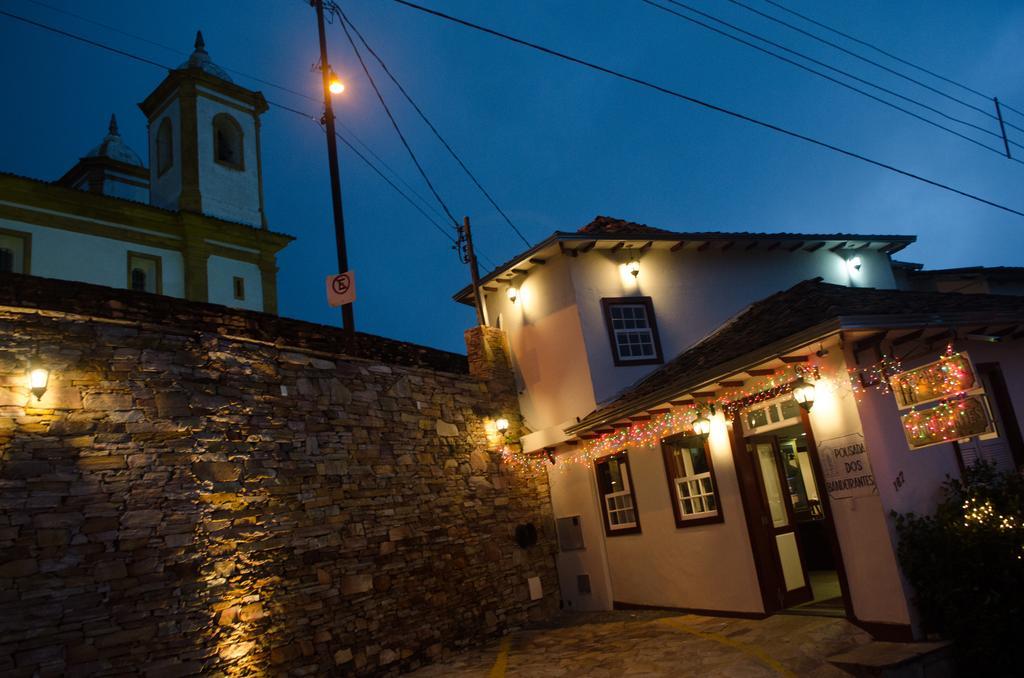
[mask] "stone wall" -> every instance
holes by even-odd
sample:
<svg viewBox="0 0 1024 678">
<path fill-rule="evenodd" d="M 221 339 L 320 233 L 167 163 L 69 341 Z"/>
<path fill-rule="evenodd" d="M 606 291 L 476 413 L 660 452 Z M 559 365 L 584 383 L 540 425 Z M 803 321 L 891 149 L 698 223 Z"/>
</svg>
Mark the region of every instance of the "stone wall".
<svg viewBox="0 0 1024 678">
<path fill-rule="evenodd" d="M 505 415 L 517 423 L 516 399 L 488 357 L 473 356 L 473 374 L 489 374 L 489 383 L 468 374 L 467 358 L 366 335 L 347 337 L 338 330 L 256 313 L 74 283 L 65 294 L 65 283 L 0 274 L 0 671 L 3 675 L 190 674 L 254 675 L 258 674 L 327 675 L 398 673 L 554 611 L 559 606 L 547 478 L 502 465 L 492 418 Z M 33 357 L 51 368 L 49 389 L 39 402 L 27 392 L 26 368 Z M 538 527 L 538 545 L 522 549 L 514 540 L 515 526 L 529 522 Z M 528 581 L 537 577 L 544 595 L 532 601 Z"/>
</svg>

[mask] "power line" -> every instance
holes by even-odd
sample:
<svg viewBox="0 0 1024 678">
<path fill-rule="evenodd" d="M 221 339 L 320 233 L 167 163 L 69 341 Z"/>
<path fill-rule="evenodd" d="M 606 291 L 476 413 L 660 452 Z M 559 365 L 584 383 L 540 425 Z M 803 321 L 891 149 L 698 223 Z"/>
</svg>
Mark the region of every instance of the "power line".
<svg viewBox="0 0 1024 678">
<path fill-rule="evenodd" d="M 650 0 L 639 0 L 644 3 L 766 54 L 791 65 L 811 73 L 908 115 L 999 155 L 1005 156 L 1004 152 L 914 112 L 819 71 L 696 19 Z M 903 100 L 907 101 L 955 122 L 968 126 L 1003 141 L 1002 135 L 968 121 L 949 115 L 942 111 L 929 105 L 857 76 L 847 71 L 835 67 L 808 55 L 784 46 L 760 35 L 756 34 L 676 0 L 663 0 L 684 9 L 707 18 L 742 34 L 749 36 L 828 69 Z M 1007 141 L 1012 145 L 1024 148 L 1015 142 Z"/>
<path fill-rule="evenodd" d="M 762 0 L 785 12 L 798 17 L 806 21 L 875 51 L 889 58 L 927 74 L 931 76 L 989 100 L 994 98 L 967 85 L 939 74 L 929 69 L 902 58 L 871 43 L 839 30 L 789 8 L 773 0 Z M 1001 102 L 1003 107 L 1021 113 L 1005 104 Z"/>
<path fill-rule="evenodd" d="M 806 30 L 750 6 L 739 0 L 727 0 L 731 3 L 774 22 L 834 48 L 855 58 L 875 66 L 887 72 L 917 85 L 968 108 L 972 109 L 994 120 L 997 117 L 988 111 L 942 91 L 919 80 L 884 65 Z M 1024 132 L 1024 129 L 1007 123 L 1007 125 Z"/>
<path fill-rule="evenodd" d="M 922 182 L 1019 216 L 1024 217 L 1023 212 L 911 172 L 820 140 L 685 94 L 637 77 L 629 75 L 511 35 L 405 0 L 392 0 L 397 3 L 410 8 L 532 49 L 653 90 L 729 116 L 833 151 Z"/>
<path fill-rule="evenodd" d="M 457 229 L 459 224 L 454 216 L 428 176 L 412 149 L 385 100 L 366 64 L 355 42 L 350 35 L 345 21 L 341 21 L 341 26 L 361 66 L 387 115 L 391 122 L 394 129 L 421 176 L 452 223 Z"/>
<path fill-rule="evenodd" d="M 1 15 L 32 25 L 36 27 L 133 60 L 138 62 L 157 67 L 169 72 L 172 68 L 164 64 L 58 28 L 1 10 Z M 352 143 L 338 133 L 338 137 L 347 146 L 365 163 L 380 176 L 436 228 L 441 228 L 425 211 L 368 159 L 354 147 Z M 268 104 L 285 111 L 295 114 L 319 124 L 319 120 L 314 116 L 304 111 L 267 99 Z M 384 166 L 398 177 L 397 173 L 375 154 L 373 154 Z M 453 242 L 452 236 L 441 229 L 446 238 Z M 481 253 L 482 258 L 492 261 L 489 257 Z M 360 141 L 363 146 L 369 149 L 364 142 Z"/>
<path fill-rule="evenodd" d="M 376 59 L 380 66 L 420 117 L 480 191 L 511 228 L 528 247 L 532 244 L 529 241 L 498 204 L 441 134 L 393 74 L 384 61 L 368 43 L 362 34 L 343 11 L 335 4 L 334 9 L 339 13 L 341 21 L 348 24 L 370 54 Z"/>
</svg>

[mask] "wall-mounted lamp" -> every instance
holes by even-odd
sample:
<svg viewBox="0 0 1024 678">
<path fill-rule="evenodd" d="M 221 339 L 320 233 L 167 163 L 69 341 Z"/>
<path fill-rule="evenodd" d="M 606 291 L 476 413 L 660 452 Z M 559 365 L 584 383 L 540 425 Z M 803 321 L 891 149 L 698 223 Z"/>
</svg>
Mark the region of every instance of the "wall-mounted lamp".
<svg viewBox="0 0 1024 678">
<path fill-rule="evenodd" d="M 31 361 L 29 368 L 29 387 L 32 394 L 36 396 L 37 400 L 40 400 L 47 390 L 49 375 L 49 369 L 41 365 L 36 361 Z"/>
<path fill-rule="evenodd" d="M 860 256 L 855 256 L 847 260 L 847 265 L 848 269 L 851 274 L 856 273 L 860 271 L 862 267 L 862 260 Z"/>
<path fill-rule="evenodd" d="M 555 465 L 556 461 L 555 448 L 545 448 L 544 451 L 546 457 L 548 461 L 551 465 Z"/>
<path fill-rule="evenodd" d="M 702 414 L 693 423 L 693 431 L 702 438 L 707 439 L 711 430 L 711 421 L 707 416 Z"/>
<path fill-rule="evenodd" d="M 637 277 L 640 271 L 640 263 L 636 257 L 632 257 L 626 264 L 626 268 L 629 273 L 635 278 Z"/>
<path fill-rule="evenodd" d="M 514 285 L 509 285 L 506 292 L 507 296 L 511 303 L 516 303 L 519 295 L 519 288 Z"/>
<path fill-rule="evenodd" d="M 496 429 L 499 433 L 504 434 L 508 431 L 509 427 L 509 420 L 503 417 L 495 420 L 495 425 Z"/>
<path fill-rule="evenodd" d="M 802 377 L 794 385 L 793 392 L 793 396 L 798 405 L 808 411 L 812 408 L 815 400 L 815 387 L 813 383 L 806 382 Z"/>
</svg>

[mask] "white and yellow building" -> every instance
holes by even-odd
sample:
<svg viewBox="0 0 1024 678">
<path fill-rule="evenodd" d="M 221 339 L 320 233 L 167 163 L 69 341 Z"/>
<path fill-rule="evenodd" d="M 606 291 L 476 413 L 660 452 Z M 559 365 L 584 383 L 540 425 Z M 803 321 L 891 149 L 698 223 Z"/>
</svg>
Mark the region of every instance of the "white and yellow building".
<svg viewBox="0 0 1024 678">
<path fill-rule="evenodd" d="M 264 207 L 259 117 L 268 107 L 262 95 L 235 84 L 224 70 L 212 63 L 200 33 L 193 54 L 179 68 L 172 70 L 139 106 L 148 122 L 148 166 L 122 139 L 113 115 L 105 138 L 54 183 L 0 172 L 0 272 L 12 272 L 119 287 L 273 313 L 277 311 L 276 254 L 294 238 L 269 229 Z"/>
</svg>

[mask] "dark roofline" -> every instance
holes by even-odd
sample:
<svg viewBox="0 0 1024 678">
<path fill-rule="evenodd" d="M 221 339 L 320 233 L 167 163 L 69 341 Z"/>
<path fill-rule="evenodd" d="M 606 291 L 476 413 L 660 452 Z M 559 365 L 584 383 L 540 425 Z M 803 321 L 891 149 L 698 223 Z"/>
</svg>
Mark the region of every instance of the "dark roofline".
<svg viewBox="0 0 1024 678">
<path fill-rule="evenodd" d="M 915 277 L 937 275 L 956 275 L 987 274 L 1007 274 L 1013 276 L 1024 276 L 1024 267 L 998 266 L 994 267 L 980 266 L 973 266 L 971 267 L 964 267 L 940 269 L 932 269 L 916 270 L 912 272 Z"/>
<path fill-rule="evenodd" d="M 714 232 L 647 232 L 631 234 L 622 232 L 605 234 L 555 231 L 551 236 L 496 267 L 480 279 L 481 286 L 492 281 L 520 262 L 530 258 L 547 247 L 559 242 L 620 241 L 646 242 L 650 241 L 741 240 L 770 240 L 793 241 L 802 240 L 872 242 L 898 244 L 889 254 L 899 251 L 918 240 L 916 236 L 890 235 L 881 235 L 792 233 Z M 454 294 L 453 299 L 457 302 L 471 304 L 472 284 L 468 284 Z"/>
<path fill-rule="evenodd" d="M 662 404 L 688 392 L 695 391 L 719 381 L 723 375 L 735 374 L 806 345 L 821 341 L 831 335 L 843 330 L 879 331 L 884 330 L 972 325 L 984 322 L 1024 323 L 1024 314 L 1012 313 L 1004 317 L 998 317 L 991 312 L 972 312 L 944 314 L 910 314 L 869 316 L 837 316 L 760 348 L 719 364 L 680 384 L 659 389 L 643 399 L 624 406 L 611 407 L 598 418 L 591 420 L 589 415 L 577 424 L 565 429 L 565 433 L 573 436 Z M 595 413 L 603 411 L 600 407 Z"/>
</svg>

